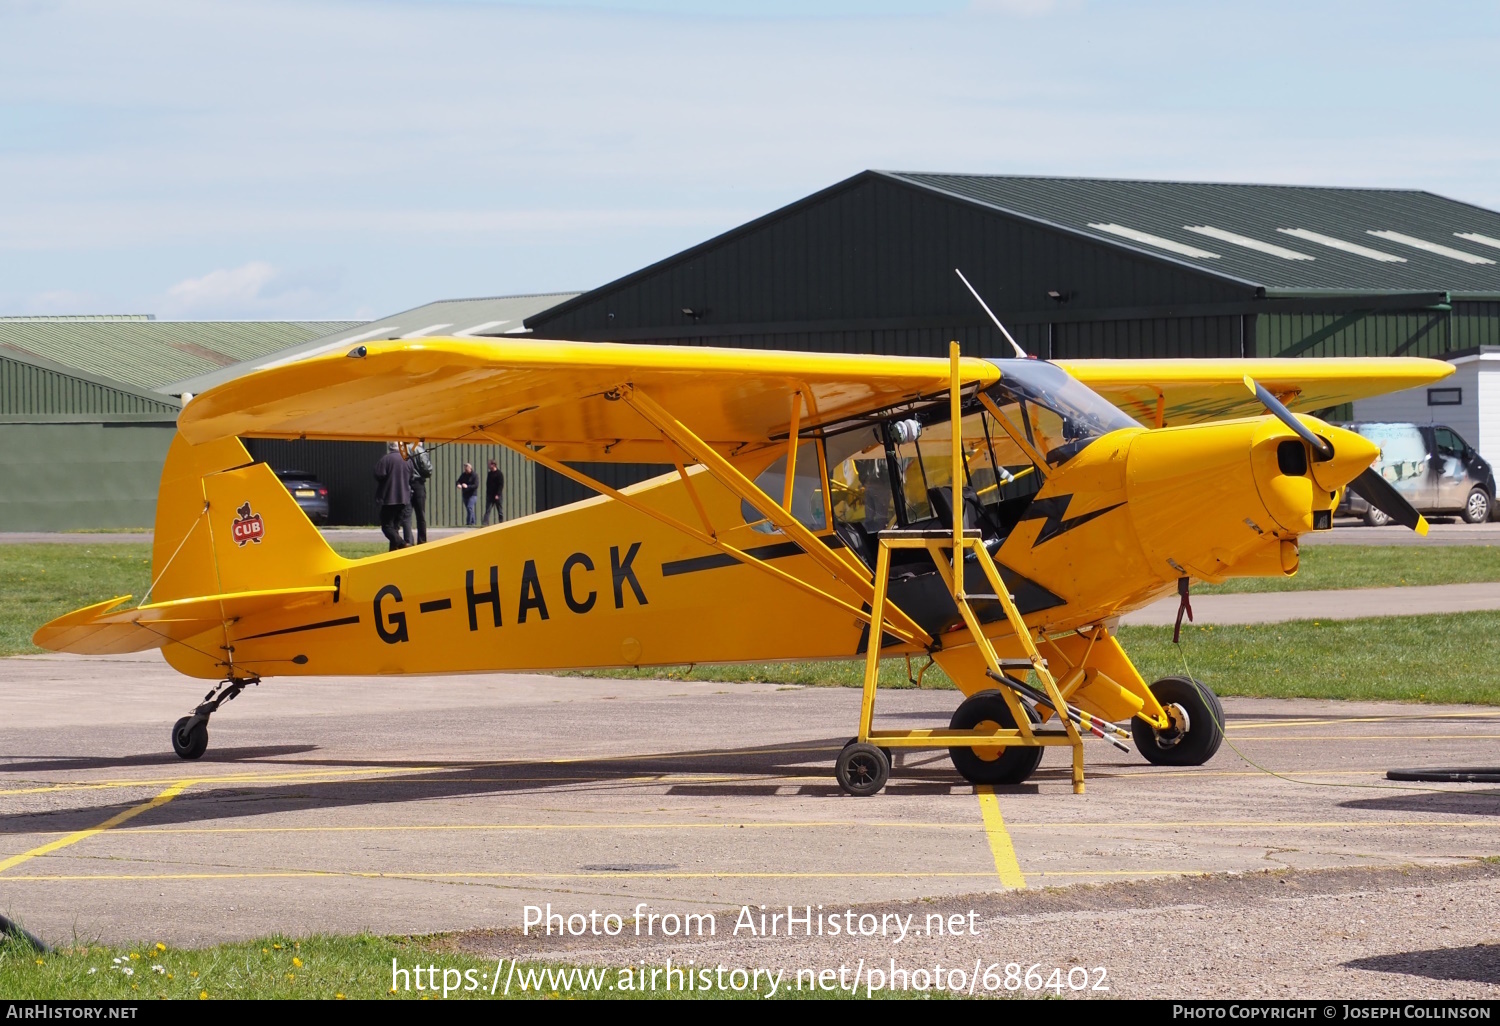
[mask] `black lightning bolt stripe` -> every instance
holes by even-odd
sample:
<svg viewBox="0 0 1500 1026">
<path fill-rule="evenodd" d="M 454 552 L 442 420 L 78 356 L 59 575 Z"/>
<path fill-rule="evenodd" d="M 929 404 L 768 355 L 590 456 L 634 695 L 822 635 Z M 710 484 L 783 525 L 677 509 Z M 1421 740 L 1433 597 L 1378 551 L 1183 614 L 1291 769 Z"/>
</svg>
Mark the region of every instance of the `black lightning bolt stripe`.
<svg viewBox="0 0 1500 1026">
<path fill-rule="evenodd" d="M 1071 518 L 1063 519 L 1073 495 L 1065 494 L 1034 500 L 1020 519 L 1024 521 L 1043 519 L 1044 524 L 1033 543 L 1034 547 L 1084 524 L 1126 504 L 1122 502 Z"/>
</svg>

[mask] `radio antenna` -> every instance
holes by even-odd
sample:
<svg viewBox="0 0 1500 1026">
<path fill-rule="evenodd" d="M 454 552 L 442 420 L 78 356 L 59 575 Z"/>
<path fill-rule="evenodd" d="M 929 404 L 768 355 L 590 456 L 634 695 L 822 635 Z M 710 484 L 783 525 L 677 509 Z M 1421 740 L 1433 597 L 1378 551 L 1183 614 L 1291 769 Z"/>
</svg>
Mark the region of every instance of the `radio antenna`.
<svg viewBox="0 0 1500 1026">
<path fill-rule="evenodd" d="M 1020 346 L 972 285 L 959 269 L 955 268 L 955 272 L 968 290 L 973 296 L 1005 338 L 1009 341 L 1019 358 L 1025 359 L 1030 358 L 1024 349 Z"/>
</svg>

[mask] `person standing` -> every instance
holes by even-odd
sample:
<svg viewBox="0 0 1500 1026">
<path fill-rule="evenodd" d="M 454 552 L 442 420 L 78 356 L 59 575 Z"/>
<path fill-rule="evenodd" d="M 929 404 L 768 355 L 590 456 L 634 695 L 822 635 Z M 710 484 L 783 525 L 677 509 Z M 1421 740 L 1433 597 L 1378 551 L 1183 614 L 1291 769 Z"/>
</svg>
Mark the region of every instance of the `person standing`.
<svg viewBox="0 0 1500 1026">
<path fill-rule="evenodd" d="M 457 480 L 457 484 L 466 513 L 465 526 L 475 526 L 478 494 L 478 480 L 472 464 L 465 462 L 461 473 Z"/>
<path fill-rule="evenodd" d="M 396 442 L 388 442 L 386 453 L 376 465 L 374 473 L 376 484 L 375 497 L 380 506 L 380 524 L 382 532 L 389 541 L 389 552 L 404 548 L 407 544 L 402 536 L 402 527 L 411 499 L 409 470 Z"/>
<path fill-rule="evenodd" d="M 488 525 L 491 509 L 495 511 L 497 524 L 504 522 L 503 498 L 504 480 L 504 475 L 499 469 L 496 459 L 489 459 L 488 464 L 488 470 L 485 489 L 486 501 L 483 523 Z"/>
<path fill-rule="evenodd" d="M 410 515 L 405 518 L 403 524 L 403 536 L 407 545 L 427 543 L 426 492 L 427 481 L 433 476 L 434 471 L 432 462 L 422 443 L 418 442 L 410 451 L 410 484 L 411 494 Z M 415 540 L 413 537 L 412 523 L 414 517 L 416 528 Z"/>
</svg>

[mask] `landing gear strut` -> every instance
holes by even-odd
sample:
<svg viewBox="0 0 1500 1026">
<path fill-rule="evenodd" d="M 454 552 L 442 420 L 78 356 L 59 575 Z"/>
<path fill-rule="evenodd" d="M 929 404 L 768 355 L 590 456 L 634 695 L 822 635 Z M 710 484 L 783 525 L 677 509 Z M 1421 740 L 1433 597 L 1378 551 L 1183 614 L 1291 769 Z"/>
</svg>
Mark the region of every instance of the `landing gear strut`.
<svg viewBox="0 0 1500 1026">
<path fill-rule="evenodd" d="M 248 678 L 228 678 L 216 685 L 190 715 L 179 718 L 172 730 L 172 743 L 174 752 L 183 759 L 192 760 L 203 756 L 208 744 L 208 722 L 211 715 L 219 709 L 222 704 L 236 698 L 246 687 L 260 682 L 258 677 Z"/>
</svg>

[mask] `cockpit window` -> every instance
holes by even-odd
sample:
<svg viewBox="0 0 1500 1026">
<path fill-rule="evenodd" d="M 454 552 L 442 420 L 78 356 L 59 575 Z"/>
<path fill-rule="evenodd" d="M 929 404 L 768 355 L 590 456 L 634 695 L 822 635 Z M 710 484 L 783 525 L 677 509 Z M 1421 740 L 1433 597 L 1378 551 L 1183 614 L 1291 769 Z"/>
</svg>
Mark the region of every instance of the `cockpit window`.
<svg viewBox="0 0 1500 1026">
<path fill-rule="evenodd" d="M 895 525 L 897 519 L 892 487 L 890 467 L 881 428 L 874 425 L 841 434 L 827 440 L 826 450 L 830 476 L 829 493 L 835 518 L 841 522 L 859 524 L 872 534 Z"/>
<path fill-rule="evenodd" d="M 995 364 L 1001 371 L 1001 380 L 989 389 L 989 394 L 1023 436 L 1053 465 L 1061 464 L 1075 455 L 1096 438 L 1118 429 L 1140 426 L 1134 419 L 1055 365 L 1043 361 L 1021 360 L 996 360 Z"/>
<path fill-rule="evenodd" d="M 821 484 L 821 474 L 816 441 L 803 441 L 798 444 L 790 511 L 794 518 L 813 531 L 821 531 L 827 528 L 824 494 Z M 786 456 L 782 455 L 756 478 L 756 485 L 779 504 L 785 495 L 786 469 Z M 762 515 L 754 506 L 742 500 L 741 511 L 745 522 L 761 533 L 779 533 L 779 529 Z"/>
</svg>

